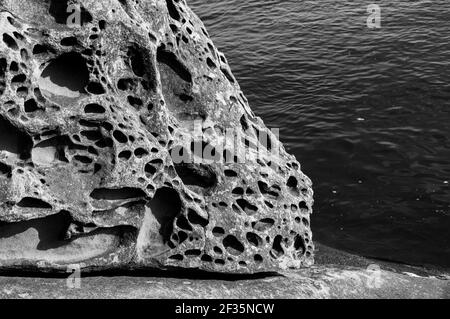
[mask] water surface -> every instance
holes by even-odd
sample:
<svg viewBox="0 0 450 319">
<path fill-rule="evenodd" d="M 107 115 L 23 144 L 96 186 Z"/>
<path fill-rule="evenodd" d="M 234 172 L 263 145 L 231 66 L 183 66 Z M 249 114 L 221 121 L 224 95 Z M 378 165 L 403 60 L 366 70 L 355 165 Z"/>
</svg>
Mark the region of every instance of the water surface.
<svg viewBox="0 0 450 319">
<path fill-rule="evenodd" d="M 450 2 L 446 0 L 424 1 L 375 1 L 381 6 L 381 29 L 367 29 L 367 6 L 371 1 L 293 0 L 187 0 L 189 4 L 202 19 L 215 43 L 226 56 L 255 113 L 263 118 L 267 126 L 281 128 L 281 139 L 302 164 L 304 171 L 313 179 L 316 196 L 312 225 L 315 239 L 327 245 L 364 255 L 416 264 L 431 264 L 450 268 Z"/>
</svg>

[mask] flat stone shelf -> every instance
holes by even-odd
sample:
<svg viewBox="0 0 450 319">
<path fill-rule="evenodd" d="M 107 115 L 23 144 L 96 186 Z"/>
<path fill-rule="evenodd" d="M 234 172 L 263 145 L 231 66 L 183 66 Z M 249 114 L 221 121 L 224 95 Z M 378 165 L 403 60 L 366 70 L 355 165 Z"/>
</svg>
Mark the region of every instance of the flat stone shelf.
<svg viewBox="0 0 450 319">
<path fill-rule="evenodd" d="M 288 272 L 279 275 L 265 276 L 261 275 L 250 277 L 208 274 L 177 274 L 163 273 L 143 275 L 139 273 L 119 276 L 95 276 L 82 277 L 80 288 L 69 288 L 66 278 L 10 277 L 0 277 L 0 298 L 108 298 L 129 299 L 127 298 L 176 299 L 190 298 L 199 299 L 263 299 L 346 298 L 450 298 L 450 274 L 441 271 L 376 261 L 352 255 L 319 245 L 317 264 L 310 269 Z"/>
</svg>

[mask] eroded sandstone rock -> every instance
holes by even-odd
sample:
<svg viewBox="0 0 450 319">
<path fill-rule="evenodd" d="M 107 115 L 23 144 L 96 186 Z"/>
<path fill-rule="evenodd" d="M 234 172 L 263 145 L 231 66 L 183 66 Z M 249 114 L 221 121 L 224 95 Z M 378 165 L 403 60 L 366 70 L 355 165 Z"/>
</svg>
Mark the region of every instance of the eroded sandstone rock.
<svg viewBox="0 0 450 319">
<path fill-rule="evenodd" d="M 45 269 L 65 269 L 66 264 L 81 263 L 86 270 L 100 267 L 197 268 L 210 271 L 250 273 L 308 266 L 313 262 L 313 247 L 309 220 L 313 203 L 311 181 L 301 172 L 299 163 L 280 146 L 278 139 L 251 110 L 223 55 L 215 48 L 199 18 L 188 8 L 184 0 L 82 0 L 0 0 L 0 268 L 36 266 Z M 234 138 L 228 137 L 231 128 Z"/>
</svg>

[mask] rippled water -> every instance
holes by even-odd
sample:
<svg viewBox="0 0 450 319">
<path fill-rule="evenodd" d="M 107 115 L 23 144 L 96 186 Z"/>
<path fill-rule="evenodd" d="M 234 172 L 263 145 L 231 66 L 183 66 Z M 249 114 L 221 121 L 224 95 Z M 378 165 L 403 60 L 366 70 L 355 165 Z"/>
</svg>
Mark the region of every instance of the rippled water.
<svg viewBox="0 0 450 319">
<path fill-rule="evenodd" d="M 417 264 L 431 264 L 450 267 L 450 13 L 450 2 L 446 0 L 422 1 L 376 1 L 381 7 L 381 29 L 369 29 L 366 24 L 368 0 L 339 1 L 331 0 L 187 0 L 191 7 L 203 20 L 216 45 L 225 53 L 255 113 L 262 117 L 268 126 L 281 128 L 281 138 L 290 152 L 295 154 L 315 184 L 316 200 L 313 227 L 315 239 L 325 244 L 364 255 Z"/>
</svg>

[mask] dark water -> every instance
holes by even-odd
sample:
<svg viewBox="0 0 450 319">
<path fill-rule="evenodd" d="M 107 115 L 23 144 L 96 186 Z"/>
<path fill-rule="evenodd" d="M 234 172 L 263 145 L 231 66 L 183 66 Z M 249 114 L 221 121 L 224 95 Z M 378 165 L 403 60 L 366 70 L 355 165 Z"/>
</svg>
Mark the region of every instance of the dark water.
<svg viewBox="0 0 450 319">
<path fill-rule="evenodd" d="M 295 154 L 315 184 L 316 199 L 313 227 L 315 239 L 325 244 L 364 255 L 417 264 L 433 264 L 450 268 L 450 0 L 420 1 L 373 1 L 381 6 L 381 29 L 370 29 L 366 26 L 368 1 L 298 0 L 187 0 L 189 4 L 205 23 L 215 43 L 226 55 L 254 111 L 271 127 L 281 127 L 281 138 L 291 153 Z"/>
</svg>

